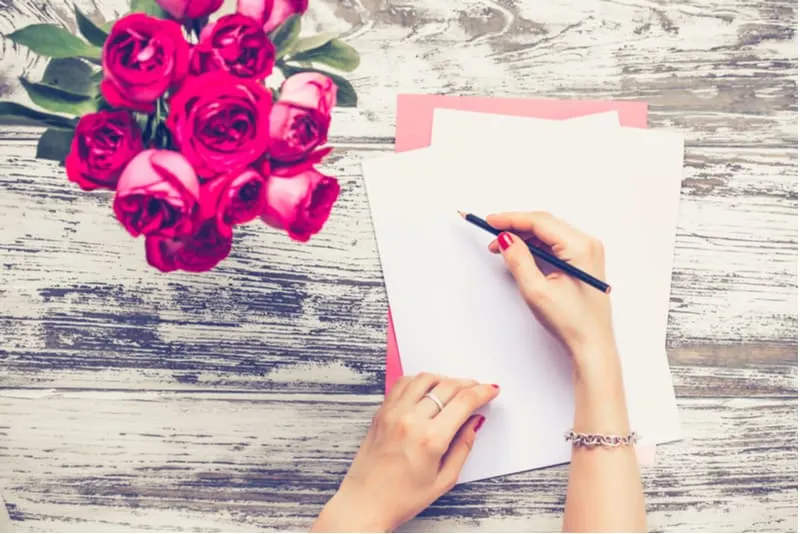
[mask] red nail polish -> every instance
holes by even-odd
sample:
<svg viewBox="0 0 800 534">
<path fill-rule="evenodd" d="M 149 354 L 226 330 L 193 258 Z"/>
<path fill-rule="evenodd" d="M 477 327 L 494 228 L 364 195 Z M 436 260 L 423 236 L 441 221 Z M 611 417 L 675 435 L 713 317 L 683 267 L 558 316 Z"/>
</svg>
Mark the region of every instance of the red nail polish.
<svg viewBox="0 0 800 534">
<path fill-rule="evenodd" d="M 502 250 L 506 250 L 512 243 L 512 239 L 510 234 L 506 232 L 502 232 L 498 237 L 498 244 Z"/>
<path fill-rule="evenodd" d="M 491 384 L 492 387 L 496 389 L 499 389 L 499 385 L 495 384 Z"/>
<path fill-rule="evenodd" d="M 481 428 L 485 421 L 485 416 L 480 415 L 478 419 L 476 423 L 475 422 L 474 431 L 476 432 Z"/>
</svg>

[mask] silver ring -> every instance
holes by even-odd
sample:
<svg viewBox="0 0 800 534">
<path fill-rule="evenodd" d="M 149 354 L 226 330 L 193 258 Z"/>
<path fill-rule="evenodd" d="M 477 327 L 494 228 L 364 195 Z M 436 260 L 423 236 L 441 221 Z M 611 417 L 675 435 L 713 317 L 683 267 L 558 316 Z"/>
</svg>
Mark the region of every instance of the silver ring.
<svg viewBox="0 0 800 534">
<path fill-rule="evenodd" d="M 427 398 L 434 402 L 438 408 L 439 413 L 440 412 L 444 409 L 444 405 L 438 397 L 432 392 L 428 392 L 425 396 L 425 398 Z"/>
</svg>

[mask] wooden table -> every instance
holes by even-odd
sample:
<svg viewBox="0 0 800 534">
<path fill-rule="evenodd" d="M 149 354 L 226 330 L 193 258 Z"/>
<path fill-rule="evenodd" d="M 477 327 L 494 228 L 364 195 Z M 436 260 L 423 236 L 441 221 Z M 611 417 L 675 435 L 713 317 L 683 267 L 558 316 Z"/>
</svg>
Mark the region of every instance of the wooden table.
<svg viewBox="0 0 800 534">
<path fill-rule="evenodd" d="M 352 78 L 360 97 L 359 108 L 336 112 L 332 141 L 340 148 L 327 166 L 342 182 L 342 197 L 323 235 L 301 246 L 258 224 L 241 229 L 232 256 L 213 273 L 160 275 L 145 265 L 142 243 L 128 238 L 112 217 L 107 194 L 82 194 L 55 165 L 33 159 L 39 129 L 4 127 L 0 131 L 0 487 L 16 530 L 208 530 L 305 529 L 335 489 L 382 397 L 387 302 L 358 162 L 393 151 L 395 94 L 402 92 L 538 97 L 647 100 L 651 104 L 650 126 L 684 132 L 687 146 L 668 338 L 669 356 L 687 439 L 659 448 L 657 464 L 644 473 L 652 530 L 789 531 L 797 530 L 797 12 L 794 0 L 676 1 L 313 0 L 307 27 L 341 32 L 362 52 L 362 65 Z M 408 528 L 415 530 L 558 530 L 567 479 L 562 467 L 465 485 L 444 497 Z M 34 21 L 72 21 L 70 3 L 12 0 L 0 3 L 0 31 L 6 33 Z M 33 54 L 2 39 L 0 95 L 23 101 L 15 76 L 43 69 Z M 110 18 L 125 10 L 125 0 L 78 1 L 84 10 Z"/>
</svg>

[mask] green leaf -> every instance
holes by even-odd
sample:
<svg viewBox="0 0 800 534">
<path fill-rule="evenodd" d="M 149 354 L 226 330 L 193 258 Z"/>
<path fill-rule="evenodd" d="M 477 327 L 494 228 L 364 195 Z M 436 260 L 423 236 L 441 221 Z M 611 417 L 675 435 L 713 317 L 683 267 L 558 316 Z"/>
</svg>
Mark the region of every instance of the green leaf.
<svg viewBox="0 0 800 534">
<path fill-rule="evenodd" d="M 346 79 L 339 75 L 313 68 L 303 68 L 285 64 L 281 62 L 278 66 L 286 78 L 295 74 L 303 72 L 314 72 L 322 74 L 330 78 L 337 86 L 337 100 L 336 105 L 339 107 L 357 107 L 357 95 L 354 87 Z"/>
<path fill-rule="evenodd" d="M 78 115 L 82 115 L 97 111 L 97 104 L 93 97 L 72 92 L 48 85 L 40 83 L 34 83 L 29 81 L 24 78 L 20 78 L 20 82 L 33 102 L 39 106 L 50 111 Z"/>
<path fill-rule="evenodd" d="M 103 46 L 108 36 L 108 33 L 99 27 L 84 14 L 81 11 L 77 6 L 74 7 L 78 27 L 82 35 L 92 44 L 99 47 Z"/>
<path fill-rule="evenodd" d="M 77 120 L 42 112 L 13 102 L 0 102 L 0 124 L 7 125 L 46 126 L 60 129 L 73 130 L 77 124 Z"/>
<path fill-rule="evenodd" d="M 130 5 L 130 12 L 141 12 L 160 19 L 171 19 L 170 15 L 157 4 L 155 0 L 131 0 Z"/>
<path fill-rule="evenodd" d="M 338 37 L 339 33 L 326 32 L 303 38 L 297 39 L 294 44 L 288 52 L 292 56 L 308 51 L 316 49 L 323 46 L 332 40 Z"/>
<path fill-rule="evenodd" d="M 56 58 L 49 61 L 44 73 L 41 83 L 50 86 L 74 93 L 84 95 L 90 95 L 97 91 L 95 86 L 97 81 L 92 79 L 92 67 L 83 60 L 76 58 Z"/>
<path fill-rule="evenodd" d="M 277 28 L 270 33 L 269 37 L 275 48 L 276 51 L 275 58 L 282 58 L 288 51 L 296 41 L 301 29 L 301 16 L 296 14 L 289 17 Z"/>
<path fill-rule="evenodd" d="M 95 83 L 99 83 L 103 79 L 104 75 L 104 73 L 102 69 L 101 69 L 91 74 L 90 79 L 91 81 Z"/>
<path fill-rule="evenodd" d="M 50 128 L 45 131 L 38 141 L 36 155 L 37 158 L 63 162 L 66 157 L 69 153 L 74 133 L 72 130 L 63 130 Z"/>
<path fill-rule="evenodd" d="M 46 24 L 33 24 L 5 36 L 13 41 L 27 47 L 39 55 L 55 58 L 81 57 L 100 59 L 102 50 L 85 42 L 65 29 L 54 25 Z"/>
<path fill-rule="evenodd" d="M 294 54 L 290 59 L 294 61 L 318 63 L 329 66 L 341 71 L 349 72 L 355 70 L 361 61 L 358 52 L 351 46 L 345 42 L 339 39 L 332 39 L 320 47 L 300 53 Z"/>
</svg>

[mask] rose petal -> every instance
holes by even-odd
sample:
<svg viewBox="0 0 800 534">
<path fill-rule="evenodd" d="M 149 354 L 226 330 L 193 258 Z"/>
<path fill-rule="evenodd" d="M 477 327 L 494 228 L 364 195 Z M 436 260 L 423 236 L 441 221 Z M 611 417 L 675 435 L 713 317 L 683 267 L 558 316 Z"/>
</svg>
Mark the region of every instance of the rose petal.
<svg viewBox="0 0 800 534">
<path fill-rule="evenodd" d="M 266 22 L 273 10 L 274 0 L 237 0 L 237 12 L 241 14 L 252 18 L 262 25 Z"/>
<path fill-rule="evenodd" d="M 100 89 L 103 96 L 110 105 L 117 108 L 125 108 L 144 113 L 153 113 L 155 110 L 155 102 L 138 102 L 126 99 L 119 91 L 115 85 L 110 79 L 106 78 L 100 82 Z"/>
<path fill-rule="evenodd" d="M 294 14 L 304 14 L 308 7 L 308 0 L 274 0 L 272 8 L 264 25 L 264 31 L 270 32 L 279 26 L 290 16 Z"/>
<path fill-rule="evenodd" d="M 281 88 L 279 101 L 296 105 L 297 106 L 315 110 L 324 115 L 329 116 L 336 103 L 337 86 L 330 78 L 322 74 L 314 72 L 302 72 L 291 76 L 284 81 Z"/>
<path fill-rule="evenodd" d="M 311 167 L 291 176 L 270 176 L 267 182 L 267 204 L 261 218 L 271 226 L 286 230 L 291 238 L 300 241 L 307 241 L 313 235 L 319 232 L 328 218 L 341 188 L 335 178 L 323 175 Z"/>
</svg>

